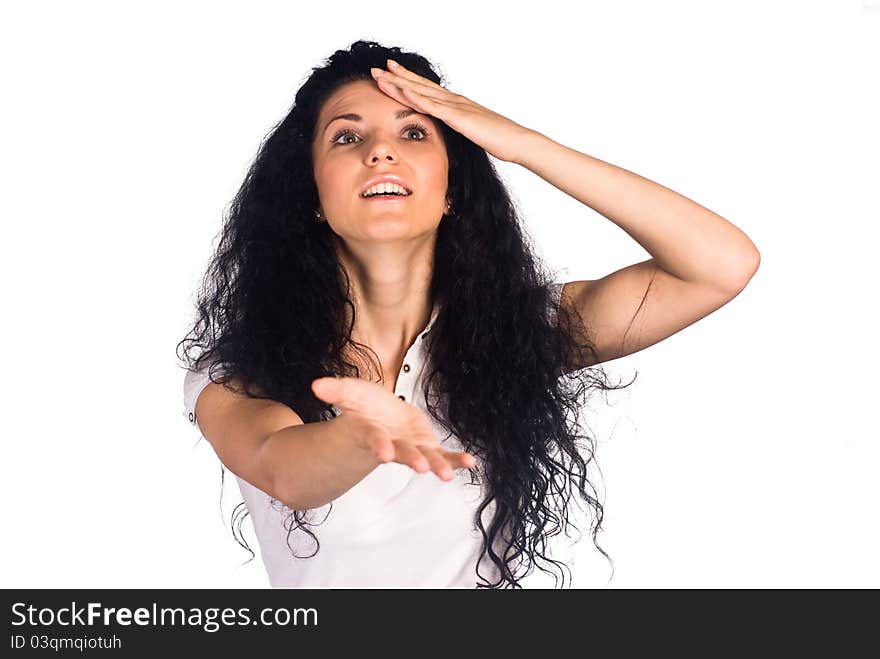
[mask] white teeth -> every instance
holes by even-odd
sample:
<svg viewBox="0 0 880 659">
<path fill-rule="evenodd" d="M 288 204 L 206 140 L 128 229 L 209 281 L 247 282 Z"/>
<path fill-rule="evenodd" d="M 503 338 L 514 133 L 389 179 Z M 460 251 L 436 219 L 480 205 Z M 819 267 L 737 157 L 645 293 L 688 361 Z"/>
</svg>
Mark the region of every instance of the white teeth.
<svg viewBox="0 0 880 659">
<path fill-rule="evenodd" d="M 393 183 L 381 183 L 367 189 L 361 196 L 364 197 L 371 196 L 377 194 L 392 192 L 404 196 L 408 196 L 409 193 L 403 187 Z"/>
</svg>

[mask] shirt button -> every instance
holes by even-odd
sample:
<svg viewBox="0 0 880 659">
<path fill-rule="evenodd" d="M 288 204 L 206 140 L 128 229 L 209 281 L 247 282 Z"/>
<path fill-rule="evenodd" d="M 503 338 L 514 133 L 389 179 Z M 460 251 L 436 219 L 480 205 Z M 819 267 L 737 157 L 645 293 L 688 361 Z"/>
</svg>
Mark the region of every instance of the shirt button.
<svg viewBox="0 0 880 659">
<path fill-rule="evenodd" d="M 410 366 L 407 364 L 403 364 L 403 371 L 408 373 L 410 370 Z"/>
<path fill-rule="evenodd" d="M 405 396 L 401 395 L 398 395 L 398 398 L 404 401 L 405 401 Z"/>
</svg>

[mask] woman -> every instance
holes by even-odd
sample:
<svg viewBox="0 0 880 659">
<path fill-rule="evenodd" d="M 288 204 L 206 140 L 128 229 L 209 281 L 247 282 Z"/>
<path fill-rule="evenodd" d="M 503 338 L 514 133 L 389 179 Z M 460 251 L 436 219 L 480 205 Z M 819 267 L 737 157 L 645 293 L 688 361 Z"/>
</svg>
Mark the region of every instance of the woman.
<svg viewBox="0 0 880 659">
<path fill-rule="evenodd" d="M 740 292 L 758 267 L 759 252 L 745 234 L 721 217 L 670 190 L 627 171 L 565 147 L 443 87 L 430 62 L 418 55 L 360 40 L 315 70 L 297 93 L 293 108 L 268 136 L 231 207 L 198 304 L 199 319 L 182 344 L 189 369 L 185 381 L 186 413 L 238 480 L 272 586 L 521 587 L 519 581 L 535 569 L 567 567 L 546 555 L 546 540 L 571 526 L 568 516 L 573 491 L 589 505 L 595 547 L 603 508 L 587 474 L 595 443 L 577 424 L 576 417 L 591 389 L 610 389 L 598 365 L 651 346 L 723 306 Z M 593 281 L 551 283 L 525 239 L 513 205 L 487 155 L 520 164 L 619 225 L 653 256 Z"/>
</svg>

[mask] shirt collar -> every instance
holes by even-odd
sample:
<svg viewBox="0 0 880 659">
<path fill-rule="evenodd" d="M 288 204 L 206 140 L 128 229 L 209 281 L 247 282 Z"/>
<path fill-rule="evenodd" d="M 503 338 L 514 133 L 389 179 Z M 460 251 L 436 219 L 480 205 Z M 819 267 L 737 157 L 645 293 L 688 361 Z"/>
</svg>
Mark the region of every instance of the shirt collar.
<svg viewBox="0 0 880 659">
<path fill-rule="evenodd" d="M 423 336 L 429 333 L 438 315 L 440 308 L 439 302 L 435 302 L 430 319 L 424 329 L 421 333 Z"/>
</svg>

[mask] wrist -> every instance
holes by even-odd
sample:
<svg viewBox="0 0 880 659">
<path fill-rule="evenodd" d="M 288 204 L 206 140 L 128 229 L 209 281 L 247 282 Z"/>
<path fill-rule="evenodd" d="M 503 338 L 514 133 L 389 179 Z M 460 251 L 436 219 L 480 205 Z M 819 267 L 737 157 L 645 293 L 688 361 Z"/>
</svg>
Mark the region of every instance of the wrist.
<svg viewBox="0 0 880 659">
<path fill-rule="evenodd" d="M 368 460 L 373 462 L 375 467 L 381 463 L 369 444 L 365 439 L 362 426 L 354 416 L 349 413 L 343 412 L 330 420 L 332 436 L 338 440 L 342 445 L 344 450 L 350 448 L 354 448 L 356 453 Z"/>
</svg>

